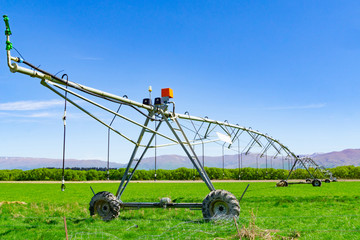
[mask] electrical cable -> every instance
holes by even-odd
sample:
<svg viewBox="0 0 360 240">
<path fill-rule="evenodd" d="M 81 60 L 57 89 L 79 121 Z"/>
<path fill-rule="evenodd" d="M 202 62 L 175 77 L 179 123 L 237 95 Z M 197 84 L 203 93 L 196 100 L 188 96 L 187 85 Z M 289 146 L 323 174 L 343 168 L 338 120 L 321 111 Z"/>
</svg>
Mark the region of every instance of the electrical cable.
<svg viewBox="0 0 360 240">
<path fill-rule="evenodd" d="M 66 187 L 65 186 L 65 181 L 64 177 L 65 169 L 65 159 L 66 141 L 66 117 L 67 99 L 67 91 L 65 91 L 65 99 L 64 108 L 63 123 L 64 127 L 63 140 L 63 154 L 62 171 L 62 180 L 61 191 L 64 191 Z M 62 76 L 62 80 L 66 75 L 66 90 L 68 86 L 68 76 L 67 74 L 63 74 Z"/>
<path fill-rule="evenodd" d="M 109 154 L 110 150 L 110 130 L 112 129 L 108 128 L 108 146 L 107 151 L 108 149 L 107 154 L 107 180 L 109 180 L 109 156 L 110 152 Z M 114 121 L 116 117 L 116 116 L 115 114 L 112 120 L 109 125 L 110 127 Z M 117 113 L 118 113 L 122 105 L 123 104 L 120 104 L 116 112 Z M 125 95 L 127 99 L 127 97 L 125 94 L 124 97 Z"/>
<path fill-rule="evenodd" d="M 224 166 L 225 161 L 224 157 L 225 159 L 224 152 L 224 148 L 225 142 L 222 146 L 222 162 L 223 174 L 223 178 L 224 180 L 225 173 Z"/>
<path fill-rule="evenodd" d="M 155 170 L 154 175 L 154 181 L 158 180 L 157 179 L 157 134 L 155 133 L 155 141 L 154 154 L 155 152 L 154 160 L 154 164 L 155 166 L 154 165 Z M 156 121 L 154 122 L 155 126 L 155 131 L 157 128 L 157 123 Z M 156 114 L 154 117 L 156 118 Z"/>
<path fill-rule="evenodd" d="M 240 165 L 240 158 L 241 160 L 240 153 L 240 141 L 238 137 L 237 141 L 238 139 L 238 175 L 239 181 L 241 178 L 241 174 L 240 176 L 241 172 L 240 174 L 241 171 L 240 168 L 241 170 Z"/>
<path fill-rule="evenodd" d="M 155 121 L 162 121 L 162 118 L 161 120 L 159 119 L 149 117 L 148 115 L 144 113 L 140 110 L 134 106 L 130 105 L 126 103 L 120 102 L 122 101 L 117 101 L 113 99 L 107 98 L 107 97 L 92 93 L 92 92 L 82 89 L 80 90 L 82 91 L 93 96 L 99 97 L 116 103 L 121 103 L 124 105 L 130 106 L 131 107 L 147 118 L 148 118 Z M 43 70 L 24 60 L 23 63 L 36 70 L 44 74 L 48 75 L 57 80 L 64 83 L 64 81 L 56 76 L 52 74 L 47 72 L 48 71 Z M 66 85 L 67 83 L 67 82 L 65 83 Z"/>
<path fill-rule="evenodd" d="M 267 154 L 267 150 L 265 153 L 266 167 L 266 175 L 268 175 L 268 163 Z"/>
<path fill-rule="evenodd" d="M 19 55 L 23 60 L 25 59 L 19 51 L 13 46 L 13 48 Z"/>
<path fill-rule="evenodd" d="M 55 76 L 60 73 L 64 71 L 65 70 L 61 70 L 57 72 L 54 76 Z"/>
</svg>

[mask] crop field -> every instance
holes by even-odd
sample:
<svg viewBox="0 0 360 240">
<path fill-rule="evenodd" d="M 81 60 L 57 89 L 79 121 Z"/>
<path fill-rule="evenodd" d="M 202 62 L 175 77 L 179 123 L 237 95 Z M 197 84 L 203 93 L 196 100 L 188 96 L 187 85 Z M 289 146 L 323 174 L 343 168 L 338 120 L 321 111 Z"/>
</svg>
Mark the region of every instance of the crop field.
<svg viewBox="0 0 360 240">
<path fill-rule="evenodd" d="M 0 239 L 65 239 L 64 216 L 66 220 L 69 239 L 240 239 L 233 219 L 208 222 L 202 221 L 202 212 L 185 209 L 145 209 L 121 211 L 119 218 L 109 222 L 104 222 L 97 217 L 90 217 L 88 207 L 92 196 L 91 185 L 95 192 L 104 191 L 116 192 L 119 183 L 67 183 L 65 192 L 60 192 L 60 183 L 0 183 Z M 323 184 L 319 189 L 308 184 L 300 185 L 292 185 L 286 188 L 275 187 L 275 182 L 250 182 L 249 189 L 240 203 L 241 209 L 240 216 L 237 222 L 242 239 L 360 239 L 360 182 L 342 182 Z M 132 182 L 125 191 L 122 200 L 126 202 L 157 202 L 163 197 L 169 197 L 177 202 L 201 202 L 209 192 L 205 184 L 197 182 L 190 183 Z M 225 189 L 240 197 L 248 183 L 244 182 L 219 182 L 214 184 L 217 189 Z"/>
</svg>

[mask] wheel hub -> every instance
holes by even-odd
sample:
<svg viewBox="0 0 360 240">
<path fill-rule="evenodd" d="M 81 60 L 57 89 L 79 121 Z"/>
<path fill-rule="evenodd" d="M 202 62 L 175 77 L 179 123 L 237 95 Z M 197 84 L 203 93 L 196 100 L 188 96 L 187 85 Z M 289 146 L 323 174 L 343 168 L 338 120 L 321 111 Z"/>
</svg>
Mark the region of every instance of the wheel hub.
<svg viewBox="0 0 360 240">
<path fill-rule="evenodd" d="M 219 201 L 217 202 L 215 202 L 213 206 L 213 209 L 214 215 L 220 216 L 218 215 L 226 215 L 228 211 L 228 208 L 225 202 Z"/>
<path fill-rule="evenodd" d="M 102 217 L 107 216 L 110 211 L 110 207 L 108 202 L 104 201 L 99 201 L 95 203 L 97 204 L 96 205 L 95 207 L 97 210 L 98 214 Z"/>
</svg>

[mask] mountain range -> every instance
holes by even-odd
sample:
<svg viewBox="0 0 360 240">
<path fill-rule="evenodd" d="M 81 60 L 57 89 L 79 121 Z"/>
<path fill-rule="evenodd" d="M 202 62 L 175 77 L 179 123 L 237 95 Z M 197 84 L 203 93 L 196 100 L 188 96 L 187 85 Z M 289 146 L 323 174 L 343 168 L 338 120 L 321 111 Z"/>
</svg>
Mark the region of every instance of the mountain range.
<svg viewBox="0 0 360 240">
<path fill-rule="evenodd" d="M 211 156 L 199 157 L 200 162 L 204 161 L 206 167 L 215 167 L 222 168 L 224 159 L 224 168 L 239 168 L 239 159 L 241 163 L 241 167 L 278 168 L 283 168 L 288 169 L 292 164 L 291 162 L 281 157 L 273 158 L 269 156 L 264 156 L 261 158 L 256 154 L 250 154 L 241 156 L 237 155 Z M 342 151 L 337 151 L 326 153 L 317 153 L 310 155 L 318 164 L 328 168 L 339 166 L 349 165 L 360 166 L 360 149 L 347 149 Z M 47 167 L 58 168 L 62 167 L 62 159 L 19 157 L 0 157 L 0 169 L 19 169 L 26 170 Z M 174 155 L 162 155 L 156 157 L 156 165 L 157 169 L 174 169 L 182 167 L 190 168 L 194 167 L 186 156 Z M 93 167 L 98 168 L 106 168 L 108 162 L 100 160 L 86 160 L 66 159 L 65 167 L 70 167 L 89 168 Z M 139 169 L 155 169 L 155 157 L 147 157 L 149 158 L 144 158 L 139 166 Z M 122 168 L 126 167 L 126 164 L 113 162 L 110 162 L 110 168 Z"/>
</svg>

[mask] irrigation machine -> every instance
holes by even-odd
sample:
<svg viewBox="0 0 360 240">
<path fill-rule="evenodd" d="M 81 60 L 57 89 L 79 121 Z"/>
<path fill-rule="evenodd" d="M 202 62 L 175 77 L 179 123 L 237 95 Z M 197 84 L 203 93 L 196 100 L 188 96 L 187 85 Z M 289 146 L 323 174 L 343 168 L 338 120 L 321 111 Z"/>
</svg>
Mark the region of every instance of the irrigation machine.
<svg viewBox="0 0 360 240">
<path fill-rule="evenodd" d="M 104 191 L 95 193 L 90 202 L 90 215 L 98 214 L 103 220 L 107 221 L 117 217 L 122 209 L 157 208 L 189 208 L 195 210 L 202 210 L 203 217 L 207 220 L 222 217 L 238 217 L 240 212 L 239 200 L 231 193 L 225 190 L 216 189 L 204 168 L 204 146 L 210 143 L 218 143 L 223 149 L 228 149 L 237 153 L 239 165 L 244 157 L 256 150 L 258 158 L 267 158 L 271 153 L 271 158 L 281 157 L 287 159 L 291 159 L 294 163 L 286 179 L 279 182 L 277 186 L 288 186 L 288 180 L 294 168 L 298 166 L 306 170 L 311 178 L 306 182 L 316 186 L 321 186 L 321 180 L 314 177 L 313 173 L 309 170 L 309 166 L 315 164 L 318 170 L 330 174 L 326 170 L 316 165 L 314 161 L 307 158 L 301 158 L 296 155 L 276 139 L 268 135 L 255 130 L 225 121 L 212 120 L 207 117 L 201 117 L 191 116 L 187 111 L 184 115 L 176 113 L 172 89 L 168 88 L 162 89 L 160 97 L 156 97 L 153 103 L 151 97 L 145 98 L 140 102 L 106 92 L 70 81 L 65 73 L 61 78 L 45 71 L 26 61 L 21 56 L 15 57 L 10 54 L 13 46 L 10 40 L 11 31 L 8 17 L 4 14 L 6 42 L 7 62 L 9 68 L 12 73 L 21 73 L 40 80 L 41 85 L 47 88 L 65 100 L 65 110 L 67 101 L 84 113 L 106 127 L 108 131 L 112 131 L 134 146 L 116 194 Z M 160 202 L 123 202 L 121 198 L 135 172 L 149 149 L 157 149 L 179 145 L 209 190 L 209 194 L 203 199 L 202 203 L 173 203 L 170 198 L 161 198 Z M 112 116 L 112 121 L 108 124 L 104 119 L 89 111 L 88 106 L 92 109 L 102 110 Z M 126 134 L 125 123 L 137 128 L 138 135 L 132 136 Z M 117 128 L 112 125 L 115 118 L 123 123 Z M 66 111 L 63 112 L 64 134 L 66 127 Z M 143 123 L 133 119 L 135 115 L 143 119 Z M 120 109 L 127 108 L 127 115 L 120 113 Z M 199 147 L 202 152 L 202 160 L 200 154 L 197 154 Z M 111 109 L 110 105 L 116 107 L 117 111 Z M 239 181 L 243 173 L 239 170 Z M 65 142 L 62 150 L 65 152 Z M 198 144 L 197 151 L 194 150 Z M 62 183 L 64 187 L 64 176 Z"/>
</svg>

